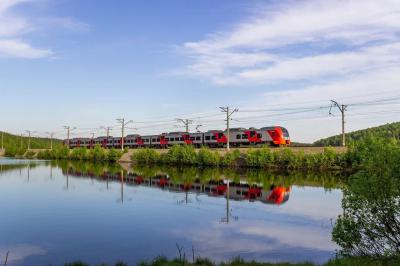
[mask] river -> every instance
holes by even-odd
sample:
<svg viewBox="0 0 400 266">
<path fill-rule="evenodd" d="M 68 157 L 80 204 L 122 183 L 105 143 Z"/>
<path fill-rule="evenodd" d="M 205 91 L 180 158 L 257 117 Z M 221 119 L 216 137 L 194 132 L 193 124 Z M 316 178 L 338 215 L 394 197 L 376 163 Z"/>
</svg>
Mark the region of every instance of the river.
<svg viewBox="0 0 400 266">
<path fill-rule="evenodd" d="M 191 260 L 193 255 L 207 257 L 215 261 L 228 260 L 239 256 L 245 259 L 270 262 L 283 261 L 297 262 L 308 261 L 322 263 L 335 256 L 336 245 L 331 239 L 332 228 L 336 218 L 342 212 L 341 205 L 342 194 L 340 178 L 332 174 L 280 174 L 257 171 L 187 168 L 177 168 L 154 166 L 109 165 L 105 164 L 35 161 L 0 159 L 0 263 L 9 250 L 9 265 L 61 265 L 66 262 L 81 260 L 92 264 L 113 263 L 119 260 L 134 263 L 161 255 L 171 258 L 178 256 L 177 246 L 183 247 L 187 258 Z"/>
</svg>

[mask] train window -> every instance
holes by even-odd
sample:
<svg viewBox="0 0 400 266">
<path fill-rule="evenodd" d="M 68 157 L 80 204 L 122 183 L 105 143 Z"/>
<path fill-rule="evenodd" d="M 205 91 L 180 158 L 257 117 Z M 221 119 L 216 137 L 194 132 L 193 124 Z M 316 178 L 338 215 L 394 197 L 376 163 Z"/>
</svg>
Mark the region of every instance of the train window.
<svg viewBox="0 0 400 266">
<path fill-rule="evenodd" d="M 180 141 L 183 141 L 183 137 L 180 137 Z"/>
<path fill-rule="evenodd" d="M 210 136 L 205 136 L 205 140 L 210 140 Z"/>
<path fill-rule="evenodd" d="M 242 139 L 247 139 L 247 135 L 245 134 L 243 134 L 242 137 Z"/>
<path fill-rule="evenodd" d="M 180 138 L 179 137 L 175 137 L 175 141 L 179 141 Z"/>
<path fill-rule="evenodd" d="M 218 138 L 222 138 L 223 137 L 223 133 L 218 133 Z"/>
<path fill-rule="evenodd" d="M 216 136 L 212 136 L 211 138 L 212 140 L 216 140 Z"/>
<path fill-rule="evenodd" d="M 157 138 L 157 142 L 160 142 L 160 138 Z"/>
<path fill-rule="evenodd" d="M 197 135 L 196 140 L 200 141 L 202 139 L 200 138 L 202 137 L 198 136 Z"/>
<path fill-rule="evenodd" d="M 289 137 L 289 134 L 286 128 L 282 128 L 283 135 L 286 137 Z"/>
<path fill-rule="evenodd" d="M 156 139 L 154 138 L 153 137 L 152 142 L 156 142 Z"/>
<path fill-rule="evenodd" d="M 190 140 L 193 141 L 195 140 L 195 137 L 190 137 Z"/>
<path fill-rule="evenodd" d="M 253 131 L 250 132 L 250 137 L 254 137 L 256 133 Z"/>
<path fill-rule="evenodd" d="M 257 138 L 261 138 L 262 137 L 261 134 L 257 134 Z"/>
<path fill-rule="evenodd" d="M 239 133 L 237 136 L 236 134 L 236 139 L 241 139 L 241 135 Z"/>
</svg>

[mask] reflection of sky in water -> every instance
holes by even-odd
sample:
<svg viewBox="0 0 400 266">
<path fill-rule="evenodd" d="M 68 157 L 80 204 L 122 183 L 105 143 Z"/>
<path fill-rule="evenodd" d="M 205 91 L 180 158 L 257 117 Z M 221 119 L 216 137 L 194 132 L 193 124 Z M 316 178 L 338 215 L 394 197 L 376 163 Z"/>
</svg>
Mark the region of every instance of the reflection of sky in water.
<svg viewBox="0 0 400 266">
<path fill-rule="evenodd" d="M 332 256 L 336 246 L 331 240 L 331 222 L 341 211 L 340 206 L 341 194 L 339 190 L 326 191 L 322 188 L 300 187 L 293 187 L 288 201 L 280 206 L 265 204 L 260 202 L 230 201 L 231 214 L 239 220 L 231 219 L 231 224 L 221 223 L 226 214 L 226 199 L 192 194 L 188 194 L 189 204 L 184 203 L 185 193 L 175 193 L 155 188 L 123 185 L 124 203 L 121 202 L 121 184 L 117 182 L 110 182 L 107 189 L 106 182 L 88 178 L 64 177 L 59 168 L 53 168 L 50 178 L 50 167 L 40 166 L 30 170 L 28 179 L 27 169 L 18 169 L 0 173 L 0 207 L 1 211 L 0 230 L 0 259 L 10 249 L 10 265 L 34 265 L 61 264 L 67 261 L 80 259 L 91 263 L 114 262 L 120 259 L 133 263 L 143 259 L 151 259 L 158 255 L 177 256 L 176 242 L 186 247 L 186 254 L 191 254 L 191 245 L 195 247 L 196 255 L 208 256 L 215 260 L 225 260 L 239 255 L 244 258 L 268 261 L 300 261 L 309 260 L 317 262 L 325 261 Z"/>
</svg>

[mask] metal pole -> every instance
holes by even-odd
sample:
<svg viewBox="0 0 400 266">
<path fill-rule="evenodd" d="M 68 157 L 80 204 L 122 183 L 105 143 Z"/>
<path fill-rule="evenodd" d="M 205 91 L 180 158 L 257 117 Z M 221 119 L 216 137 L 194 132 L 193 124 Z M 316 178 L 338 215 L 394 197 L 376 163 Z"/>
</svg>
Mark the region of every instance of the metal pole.
<svg viewBox="0 0 400 266">
<path fill-rule="evenodd" d="M 121 150 L 124 150 L 124 130 L 125 126 L 124 121 L 125 121 L 123 117 L 122 122 L 122 130 L 121 145 Z"/>
<path fill-rule="evenodd" d="M 71 128 L 70 126 L 64 126 L 64 129 L 68 130 L 67 131 L 67 143 L 69 149 L 70 147 L 70 132 L 75 129 L 77 128 L 75 127 Z"/>
<path fill-rule="evenodd" d="M 30 145 L 31 133 L 32 132 L 28 131 L 28 150 L 30 150 Z"/>
<path fill-rule="evenodd" d="M 345 131 L 345 114 L 346 106 L 344 105 L 342 105 L 342 146 L 346 146 Z"/>
<path fill-rule="evenodd" d="M 4 132 L 2 132 L 1 143 L 1 149 L 4 150 Z"/>
<path fill-rule="evenodd" d="M 121 150 L 124 150 L 124 134 L 125 126 L 128 124 L 134 122 L 131 120 L 127 122 L 126 123 L 124 118 L 120 118 L 122 119 L 117 119 L 118 122 L 121 123 Z"/>
<path fill-rule="evenodd" d="M 193 123 L 193 120 L 189 119 L 185 119 L 177 118 L 176 121 L 181 122 L 183 123 L 185 127 L 186 133 L 189 133 L 189 125 Z"/>
<path fill-rule="evenodd" d="M 227 149 L 229 152 L 230 146 L 230 133 L 229 122 L 230 118 L 229 111 L 229 105 L 227 108 Z"/>
<path fill-rule="evenodd" d="M 46 132 L 46 135 L 47 133 L 50 137 L 50 150 L 54 149 L 53 148 L 53 138 L 55 134 L 54 132 Z"/>
<path fill-rule="evenodd" d="M 226 127 L 227 135 L 227 149 L 229 152 L 230 146 L 230 122 L 229 122 L 233 113 L 237 112 L 238 110 L 237 108 L 232 111 L 231 112 L 229 106 L 226 107 L 221 107 L 219 108 L 223 111 L 221 112 L 226 112 L 226 123 L 227 129 Z"/>
<path fill-rule="evenodd" d="M 345 112 L 347 109 L 347 105 L 339 105 L 339 103 L 333 100 L 330 101 L 334 104 L 333 105 L 337 107 L 341 113 L 342 117 L 342 146 L 344 146 L 346 145 L 345 134 Z M 332 113 L 330 112 L 329 112 L 330 114 Z M 332 109 L 332 104 L 331 107 Z"/>
</svg>

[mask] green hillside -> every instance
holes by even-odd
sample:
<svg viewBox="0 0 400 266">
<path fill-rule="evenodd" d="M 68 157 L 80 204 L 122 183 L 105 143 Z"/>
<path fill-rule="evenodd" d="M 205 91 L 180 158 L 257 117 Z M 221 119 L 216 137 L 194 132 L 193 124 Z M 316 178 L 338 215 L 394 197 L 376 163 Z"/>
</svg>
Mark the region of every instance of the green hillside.
<svg viewBox="0 0 400 266">
<path fill-rule="evenodd" d="M 382 138 L 393 138 L 400 139 L 400 122 L 394 122 L 396 123 L 391 123 L 375 127 L 365 129 L 347 133 L 346 138 L 347 143 L 365 138 L 367 136 L 371 135 Z M 318 146 L 341 146 L 341 141 L 342 135 L 336 135 L 331 137 L 330 137 L 316 141 L 314 144 Z"/>
<path fill-rule="evenodd" d="M 17 155 L 24 154 L 27 149 L 28 145 L 28 137 L 22 137 L 14 135 L 4 132 L 4 147 L 6 151 L 6 156 L 13 156 Z M 51 142 L 49 138 L 43 138 L 31 137 L 30 146 L 31 149 L 49 149 Z M 53 147 L 60 146 L 62 145 L 62 141 L 57 139 L 53 139 Z M 0 150 L 1 148 L 1 132 L 0 130 Z"/>
</svg>

